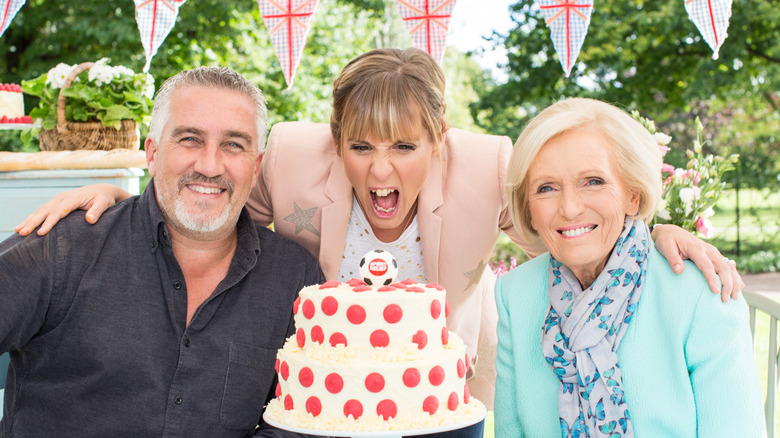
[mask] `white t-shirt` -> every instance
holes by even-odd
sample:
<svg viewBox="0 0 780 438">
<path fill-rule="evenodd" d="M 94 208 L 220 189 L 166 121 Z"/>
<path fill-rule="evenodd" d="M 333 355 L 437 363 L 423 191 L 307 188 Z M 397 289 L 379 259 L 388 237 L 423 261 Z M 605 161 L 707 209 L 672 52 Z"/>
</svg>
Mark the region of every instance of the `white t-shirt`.
<svg viewBox="0 0 780 438">
<path fill-rule="evenodd" d="M 345 282 L 353 278 L 359 278 L 359 263 L 362 257 L 369 251 L 379 249 L 389 252 L 397 259 L 399 271 L 396 281 L 400 281 L 409 278 L 421 283 L 427 282 L 425 274 L 421 241 L 418 228 L 418 223 L 416 215 L 401 236 L 396 241 L 388 243 L 382 242 L 375 237 L 368 221 L 354 195 L 349 225 L 347 232 L 346 241 L 339 272 L 339 281 Z"/>
</svg>

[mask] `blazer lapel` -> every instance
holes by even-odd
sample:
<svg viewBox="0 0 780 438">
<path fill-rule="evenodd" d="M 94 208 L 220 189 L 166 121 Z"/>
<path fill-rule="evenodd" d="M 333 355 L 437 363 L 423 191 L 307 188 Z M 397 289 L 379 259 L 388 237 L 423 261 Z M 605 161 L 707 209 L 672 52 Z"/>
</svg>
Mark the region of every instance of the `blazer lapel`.
<svg viewBox="0 0 780 438">
<path fill-rule="evenodd" d="M 444 173 L 441 166 L 446 166 L 446 143 L 441 158 L 434 157 L 426 180 L 421 188 L 418 205 L 418 223 L 421 239 L 426 278 L 430 282 L 439 282 L 439 262 L 442 222 L 442 218 L 435 211 L 443 204 L 443 183 Z"/>
<path fill-rule="evenodd" d="M 320 265 L 327 280 L 337 279 L 344 249 L 352 202 L 351 187 L 344 172 L 343 161 L 338 157 L 333 160 L 329 177 L 324 189 L 324 195 L 333 203 L 322 207 L 322 230 L 319 258 Z"/>
</svg>

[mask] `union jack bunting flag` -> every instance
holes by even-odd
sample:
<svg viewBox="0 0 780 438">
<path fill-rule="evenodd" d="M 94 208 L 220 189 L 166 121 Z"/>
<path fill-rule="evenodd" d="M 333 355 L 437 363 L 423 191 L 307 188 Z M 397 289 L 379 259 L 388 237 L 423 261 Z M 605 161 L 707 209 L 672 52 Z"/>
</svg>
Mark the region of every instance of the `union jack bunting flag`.
<svg viewBox="0 0 780 438">
<path fill-rule="evenodd" d="M 557 54 L 567 78 L 578 56 L 587 32 L 594 0 L 536 0 L 551 31 L 551 37 Z"/>
<path fill-rule="evenodd" d="M 144 48 L 146 56 L 146 63 L 143 69 L 146 73 L 149 69 L 152 57 L 156 54 L 158 49 L 173 27 L 175 23 L 179 8 L 183 5 L 186 0 L 134 0 L 136 11 L 136 19 L 140 33 L 142 44 Z"/>
<path fill-rule="evenodd" d="M 452 11 L 456 4 L 456 0 L 396 0 L 399 11 L 407 30 L 411 36 L 414 46 L 429 53 L 438 63 L 442 63 L 445 50 L 447 33 Z"/>
<path fill-rule="evenodd" d="M 727 31 L 731 14 L 732 0 L 685 0 L 685 8 L 691 20 L 696 26 L 704 39 L 713 51 L 712 59 L 717 59 L 719 50 L 727 36 Z"/>
<path fill-rule="evenodd" d="M 26 0 L 0 0 L 0 38 L 4 33 L 7 28 L 8 28 L 11 22 Z"/>
<path fill-rule="evenodd" d="M 283 72 L 288 88 L 292 86 L 294 78 L 306 41 L 318 0 L 258 0 L 257 2 L 266 27 L 271 37 L 271 41 Z"/>
</svg>

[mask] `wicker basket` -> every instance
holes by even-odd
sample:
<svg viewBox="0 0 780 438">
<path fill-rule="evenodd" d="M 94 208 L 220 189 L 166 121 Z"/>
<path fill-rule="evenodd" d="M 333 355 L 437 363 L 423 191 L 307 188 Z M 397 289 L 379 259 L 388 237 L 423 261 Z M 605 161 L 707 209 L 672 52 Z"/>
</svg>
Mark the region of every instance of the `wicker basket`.
<svg viewBox="0 0 780 438">
<path fill-rule="evenodd" d="M 140 134 L 137 123 L 132 120 L 122 120 L 120 130 L 105 126 L 99 122 L 70 122 L 65 120 L 66 97 L 61 92 L 58 97 L 57 112 L 57 126 L 53 129 L 40 131 L 39 137 L 41 151 L 82 150 L 106 150 L 123 148 L 133 150 L 138 150 L 140 146 Z M 64 89 L 70 86 L 77 76 L 84 71 L 90 69 L 95 63 L 87 62 L 79 65 L 70 73 L 62 88 Z"/>
</svg>

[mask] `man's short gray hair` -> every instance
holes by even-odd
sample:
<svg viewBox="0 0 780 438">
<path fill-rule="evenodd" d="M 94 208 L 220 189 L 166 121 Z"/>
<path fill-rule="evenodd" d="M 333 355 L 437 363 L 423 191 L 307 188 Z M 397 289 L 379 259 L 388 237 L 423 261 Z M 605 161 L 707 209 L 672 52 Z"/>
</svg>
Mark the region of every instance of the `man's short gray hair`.
<svg viewBox="0 0 780 438">
<path fill-rule="evenodd" d="M 266 100 L 261 91 L 256 85 L 237 72 L 227 67 L 207 67 L 203 66 L 180 72 L 165 81 L 156 94 L 152 113 L 149 136 L 156 144 L 160 144 L 163 127 L 168 122 L 171 97 L 178 88 L 186 86 L 212 87 L 235 91 L 246 96 L 254 103 L 256 110 L 256 125 L 258 141 L 258 152 L 264 148 L 267 129 L 267 117 Z"/>
</svg>

